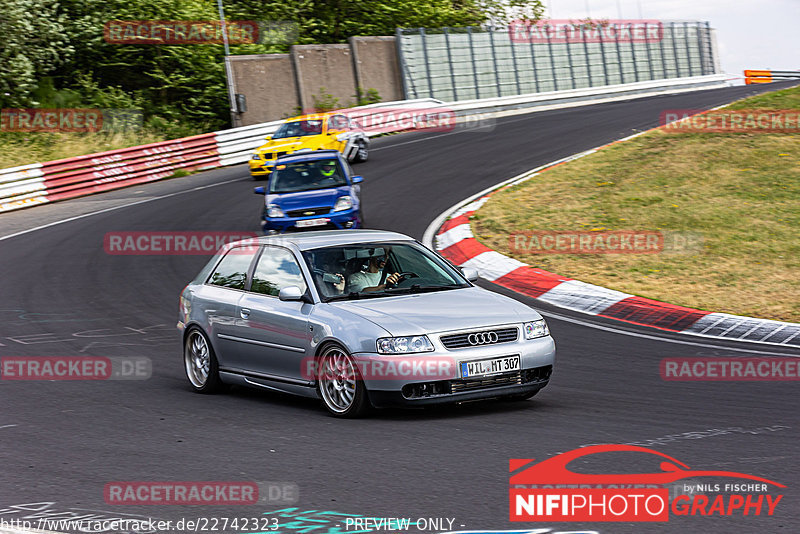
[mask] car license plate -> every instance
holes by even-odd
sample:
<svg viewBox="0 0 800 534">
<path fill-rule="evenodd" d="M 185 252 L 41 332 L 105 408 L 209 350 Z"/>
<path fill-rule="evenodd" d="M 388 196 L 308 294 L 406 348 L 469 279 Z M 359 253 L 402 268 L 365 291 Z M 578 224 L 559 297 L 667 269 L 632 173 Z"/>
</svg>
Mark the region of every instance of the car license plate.
<svg viewBox="0 0 800 534">
<path fill-rule="evenodd" d="M 519 355 L 515 355 L 488 359 L 460 362 L 461 378 L 476 378 L 517 371 L 521 368 L 521 361 Z"/>
<path fill-rule="evenodd" d="M 330 220 L 323 218 L 321 219 L 316 219 L 300 220 L 296 222 L 296 226 L 300 228 L 308 227 L 321 226 L 326 225 Z"/>
</svg>

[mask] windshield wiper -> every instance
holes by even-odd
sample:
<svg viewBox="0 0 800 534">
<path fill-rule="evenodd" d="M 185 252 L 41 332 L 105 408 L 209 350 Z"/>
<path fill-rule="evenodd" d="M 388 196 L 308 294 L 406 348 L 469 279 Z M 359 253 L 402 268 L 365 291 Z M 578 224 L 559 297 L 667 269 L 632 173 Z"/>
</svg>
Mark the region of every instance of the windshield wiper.
<svg viewBox="0 0 800 534">
<path fill-rule="evenodd" d="M 344 300 L 358 299 L 367 298 L 374 298 L 384 296 L 387 294 L 383 292 L 370 292 L 366 293 L 354 292 L 348 292 L 350 293 L 339 295 L 331 296 L 325 298 L 325 302 Z"/>
<path fill-rule="evenodd" d="M 465 287 L 467 286 L 455 285 L 426 285 L 414 284 L 408 287 L 398 288 L 392 288 L 385 290 L 394 294 L 408 294 L 429 292 L 433 292 L 443 290 L 451 290 Z"/>
</svg>

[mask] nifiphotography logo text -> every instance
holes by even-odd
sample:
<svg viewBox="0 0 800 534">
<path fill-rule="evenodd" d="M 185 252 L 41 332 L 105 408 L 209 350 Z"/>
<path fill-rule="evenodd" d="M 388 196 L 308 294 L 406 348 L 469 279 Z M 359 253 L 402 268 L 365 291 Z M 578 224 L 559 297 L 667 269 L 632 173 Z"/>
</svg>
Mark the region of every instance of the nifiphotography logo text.
<svg viewBox="0 0 800 534">
<path fill-rule="evenodd" d="M 560 454 L 538 463 L 530 459 L 511 459 L 509 466 L 511 472 L 509 493 L 510 521 L 592 521 L 615 522 L 667 522 L 671 516 L 773 516 L 784 495 L 768 493 L 771 488 L 786 488 L 782 484 L 759 476 L 729 471 L 697 470 L 663 453 L 639 446 L 610 444 L 589 446 Z M 568 464 L 578 459 L 609 452 L 640 453 L 660 457 L 660 471 L 628 474 L 587 474 L 569 470 Z M 666 485 L 688 479 L 704 479 L 711 477 L 732 479 L 726 482 L 681 484 L 677 495 L 670 499 L 670 488 Z"/>
</svg>

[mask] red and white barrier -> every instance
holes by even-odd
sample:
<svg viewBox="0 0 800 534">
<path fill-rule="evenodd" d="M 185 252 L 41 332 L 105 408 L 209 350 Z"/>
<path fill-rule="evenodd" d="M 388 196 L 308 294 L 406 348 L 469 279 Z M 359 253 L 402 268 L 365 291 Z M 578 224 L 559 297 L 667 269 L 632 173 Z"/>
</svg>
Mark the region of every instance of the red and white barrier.
<svg viewBox="0 0 800 534">
<path fill-rule="evenodd" d="M 0 212 L 10 211 L 44 203 L 69 199 L 159 180 L 173 176 L 176 170 L 199 171 L 246 162 L 257 148 L 265 143 L 265 136 L 274 132 L 284 122 L 280 120 L 162 142 L 0 170 Z M 434 99 L 419 99 L 411 101 L 393 102 L 361 107 L 368 116 L 370 108 L 376 107 L 384 114 L 388 108 L 426 107 L 431 108 L 444 104 Z"/>
</svg>

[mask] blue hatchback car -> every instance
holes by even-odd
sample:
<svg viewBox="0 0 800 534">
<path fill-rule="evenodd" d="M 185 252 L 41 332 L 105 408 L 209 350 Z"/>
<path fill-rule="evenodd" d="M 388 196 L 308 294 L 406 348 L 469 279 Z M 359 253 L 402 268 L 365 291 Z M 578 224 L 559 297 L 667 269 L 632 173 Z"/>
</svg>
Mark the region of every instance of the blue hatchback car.
<svg viewBox="0 0 800 534">
<path fill-rule="evenodd" d="M 353 174 L 348 164 L 337 150 L 319 150 L 286 156 L 276 160 L 273 172 L 269 176 L 267 185 L 255 188 L 254 192 L 265 196 L 264 210 L 262 216 L 264 233 L 269 235 L 304 230 L 346 229 L 363 227 L 360 200 L 360 184 L 364 178 Z"/>
</svg>

